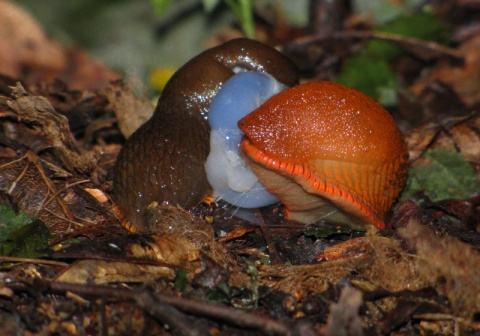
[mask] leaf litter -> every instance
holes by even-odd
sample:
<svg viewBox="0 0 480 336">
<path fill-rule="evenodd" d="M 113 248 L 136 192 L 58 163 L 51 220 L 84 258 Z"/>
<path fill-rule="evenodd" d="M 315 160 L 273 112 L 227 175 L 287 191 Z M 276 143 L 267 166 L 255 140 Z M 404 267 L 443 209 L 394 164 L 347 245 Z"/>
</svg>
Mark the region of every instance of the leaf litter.
<svg viewBox="0 0 480 336">
<path fill-rule="evenodd" d="M 277 206 L 261 210 L 283 263 L 272 264 L 260 229 L 250 223 L 221 215 L 221 206 L 203 204 L 191 211 L 157 203 L 150 209 L 153 232 L 129 233 L 109 197 L 112 166 L 123 135 L 113 121 L 135 107 L 149 111 L 149 100 L 123 82 L 116 82 L 99 90 L 68 84 L 17 83 L 13 78 L 1 77 L 0 116 L 4 131 L 0 140 L 0 187 L 2 204 L 45 225 L 49 234 L 29 243 L 24 238 L 20 244 L 40 255 L 15 255 L 14 259 L 5 250 L 16 238 L 10 233 L 2 234 L 0 301 L 9 307 L 0 314 L 4 331 L 45 334 L 52 333 L 75 334 L 98 333 L 105 328 L 116 334 L 190 334 L 194 329 L 200 334 L 274 334 L 323 335 L 400 334 L 473 334 L 479 330 L 480 296 L 480 278 L 478 193 L 480 126 L 476 55 L 476 36 L 460 42 L 454 54 L 464 60 L 463 65 L 440 53 L 428 61 L 429 75 L 417 78 L 399 90 L 397 117 L 405 129 L 412 167 L 410 184 L 393 213 L 391 231 L 355 233 L 337 227 L 323 234 L 284 220 Z M 104 114 L 112 118 L 87 132 L 87 125 Z M 310 70 L 314 77 L 323 77 L 333 72 L 319 66 Z M 327 39 L 309 39 L 311 43 L 327 44 L 341 37 L 333 35 Z M 416 62 L 408 48 L 400 57 L 402 61 Z M 83 128 L 75 129 L 72 120 L 84 120 Z M 2 230 L 13 230 L 11 224 L 2 221 Z M 438 111 L 445 101 L 448 96 L 449 109 Z M 400 37 L 400 48 L 411 42 Z"/>
</svg>

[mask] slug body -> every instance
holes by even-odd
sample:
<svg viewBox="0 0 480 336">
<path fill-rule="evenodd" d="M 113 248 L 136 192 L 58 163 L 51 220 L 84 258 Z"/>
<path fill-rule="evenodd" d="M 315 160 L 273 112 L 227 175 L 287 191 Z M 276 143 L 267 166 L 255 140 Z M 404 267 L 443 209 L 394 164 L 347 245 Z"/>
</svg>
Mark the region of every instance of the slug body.
<svg viewBox="0 0 480 336">
<path fill-rule="evenodd" d="M 288 88 L 268 74 L 251 72 L 242 72 L 229 79 L 214 98 L 209 111 L 209 123 L 211 128 L 210 141 L 210 153 L 206 162 L 206 168 L 207 178 L 214 191 L 214 198 L 222 199 L 231 204 L 243 208 L 257 208 L 278 202 L 278 198 L 268 192 L 258 180 L 256 176 L 250 169 L 240 155 L 239 147 L 243 134 L 237 126 L 239 120 L 257 108 L 272 96 Z"/>
<path fill-rule="evenodd" d="M 322 219 L 341 222 L 358 227 L 373 225 L 381 229 L 385 228 L 385 216 L 404 186 L 407 172 L 407 150 L 403 135 L 388 112 L 372 99 L 353 89 L 330 82 L 311 82 L 288 89 L 274 96 L 254 111 L 239 121 L 239 126 L 245 135 L 240 146 L 243 156 L 262 184 L 284 204 L 288 218 L 307 223 Z"/>
<path fill-rule="evenodd" d="M 118 156 L 114 174 L 114 199 L 123 211 L 127 219 L 139 229 L 145 229 L 145 209 L 153 202 L 167 202 L 187 208 L 195 206 L 200 203 L 210 190 L 205 171 L 205 163 L 209 150 L 209 137 L 208 112 L 212 100 L 225 82 L 237 72 L 245 71 L 264 72 L 268 73 L 287 86 L 294 86 L 298 81 L 297 74 L 293 64 L 276 50 L 264 44 L 248 39 L 236 39 L 206 51 L 194 58 L 177 71 L 167 84 L 158 102 L 153 116 L 128 139 Z"/>
</svg>

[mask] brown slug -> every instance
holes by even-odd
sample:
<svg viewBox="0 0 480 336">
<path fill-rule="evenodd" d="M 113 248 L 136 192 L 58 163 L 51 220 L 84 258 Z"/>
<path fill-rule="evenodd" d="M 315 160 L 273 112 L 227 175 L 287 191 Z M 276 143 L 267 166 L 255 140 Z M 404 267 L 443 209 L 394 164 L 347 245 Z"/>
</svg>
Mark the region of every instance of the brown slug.
<svg viewBox="0 0 480 336">
<path fill-rule="evenodd" d="M 211 189 L 207 181 L 205 169 L 205 162 L 209 152 L 210 131 L 207 119 L 210 103 L 225 82 L 237 72 L 246 71 L 264 72 L 269 74 L 285 85 L 292 86 L 298 83 L 297 73 L 292 63 L 274 48 L 253 40 L 242 38 L 229 41 L 222 45 L 209 49 L 195 57 L 179 69 L 168 82 L 158 102 L 153 116 L 128 139 L 118 156 L 114 173 L 114 198 L 129 221 L 139 229 L 145 229 L 145 220 L 144 215 L 146 207 L 153 202 L 166 202 L 188 208 L 195 206 L 201 202 Z"/>
</svg>

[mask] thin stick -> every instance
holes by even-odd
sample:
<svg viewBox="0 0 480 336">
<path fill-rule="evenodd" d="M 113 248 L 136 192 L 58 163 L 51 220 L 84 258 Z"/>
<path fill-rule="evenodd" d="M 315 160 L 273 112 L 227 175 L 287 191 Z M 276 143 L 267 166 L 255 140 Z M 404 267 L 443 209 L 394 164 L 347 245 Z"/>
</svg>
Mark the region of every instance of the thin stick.
<svg viewBox="0 0 480 336">
<path fill-rule="evenodd" d="M 438 54 L 437 58 L 441 56 L 447 57 L 453 60 L 453 61 L 462 62 L 463 58 L 458 53 L 455 49 L 446 47 L 434 42 L 408 37 L 402 35 L 387 33 L 368 31 L 344 31 L 340 32 L 336 32 L 328 35 L 312 35 L 299 38 L 293 41 L 292 45 L 301 46 L 316 43 L 321 43 L 333 40 L 354 39 L 376 39 L 388 41 L 398 44 L 411 51 L 421 49 L 424 51 Z M 417 51 L 415 55 L 419 55 Z"/>
<path fill-rule="evenodd" d="M 67 263 L 49 260 L 39 259 L 28 258 L 10 257 L 0 257 L 0 262 L 6 262 L 23 263 L 27 263 L 40 264 L 56 266 L 64 267 L 68 267 L 70 265 Z"/>
<path fill-rule="evenodd" d="M 163 311 L 165 303 L 172 306 L 185 313 L 193 314 L 218 320 L 222 320 L 233 325 L 260 330 L 265 334 L 286 335 L 292 334 L 292 330 L 287 325 L 264 316 L 221 305 L 210 304 L 203 302 L 187 299 L 165 294 L 153 293 L 147 289 L 135 290 L 124 288 L 115 288 L 97 285 L 87 285 L 59 282 L 45 282 L 52 293 L 62 293 L 71 292 L 83 296 L 89 296 L 136 302 L 145 311 L 155 317 L 156 311 Z M 27 283 L 12 282 L 4 285 L 4 286 L 16 291 L 32 291 Z M 153 297 L 155 300 L 145 300 L 146 296 Z"/>
<path fill-rule="evenodd" d="M 274 265 L 283 264 L 283 260 L 279 254 L 275 247 L 275 244 L 271 235 L 269 227 L 266 224 L 263 218 L 263 217 L 258 209 L 257 208 L 254 212 L 256 217 L 259 221 L 261 230 L 270 256 L 270 261 L 272 265 Z"/>
</svg>

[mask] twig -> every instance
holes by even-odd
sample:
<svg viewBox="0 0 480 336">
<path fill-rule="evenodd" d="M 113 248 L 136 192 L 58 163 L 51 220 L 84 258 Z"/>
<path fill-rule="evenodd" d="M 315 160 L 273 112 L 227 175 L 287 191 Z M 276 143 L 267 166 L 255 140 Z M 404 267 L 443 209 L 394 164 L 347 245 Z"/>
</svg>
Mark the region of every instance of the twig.
<svg viewBox="0 0 480 336">
<path fill-rule="evenodd" d="M 446 57 L 457 62 L 463 62 L 463 58 L 458 54 L 456 50 L 446 47 L 434 42 L 404 36 L 396 34 L 370 31 L 344 31 L 340 32 L 336 32 L 328 35 L 312 35 L 299 38 L 293 41 L 290 45 L 297 46 L 303 46 L 315 43 L 324 43 L 332 40 L 359 39 L 364 40 L 375 39 L 387 41 L 395 43 L 410 51 L 419 57 L 429 59 L 433 58 Z M 426 57 L 425 55 L 420 55 L 419 51 L 428 52 L 430 57 Z"/>
<path fill-rule="evenodd" d="M 185 313 L 193 314 L 218 320 L 222 320 L 233 325 L 261 330 L 264 334 L 287 335 L 291 335 L 291 330 L 287 325 L 266 317 L 242 311 L 234 308 L 181 298 L 169 295 L 154 293 L 146 289 L 134 290 L 123 288 L 114 288 L 96 285 L 82 285 L 70 283 L 54 282 L 44 282 L 46 286 L 36 286 L 36 288 L 48 288 L 51 292 L 63 294 L 67 292 L 71 292 L 83 296 L 103 297 L 102 298 L 136 302 L 148 313 L 155 317 L 163 314 L 162 309 L 166 309 L 163 305 L 168 304 Z M 31 291 L 30 285 L 23 283 L 13 282 L 11 283 L 5 283 L 4 286 L 17 291 Z M 146 296 L 153 298 L 153 300 L 145 300 Z"/>
<path fill-rule="evenodd" d="M 194 321 L 189 321 L 190 318 L 171 305 L 150 295 L 151 294 L 144 290 L 135 296 L 135 301 L 138 306 L 160 321 L 167 325 L 174 330 L 176 334 L 187 336 L 208 335 L 210 333 L 207 327 L 202 323 L 194 323 Z"/>
<path fill-rule="evenodd" d="M 260 228 L 266 244 L 270 257 L 270 262 L 274 265 L 283 264 L 283 261 L 281 257 L 275 247 L 275 244 L 270 233 L 270 229 L 269 228 L 266 224 L 261 214 L 257 208 L 254 213 L 259 222 Z"/>
<path fill-rule="evenodd" d="M 0 257 L 0 262 L 30 263 L 37 264 L 51 265 L 54 266 L 67 267 L 70 265 L 67 263 L 49 260 L 39 259 L 26 258 L 12 257 Z"/>
</svg>

